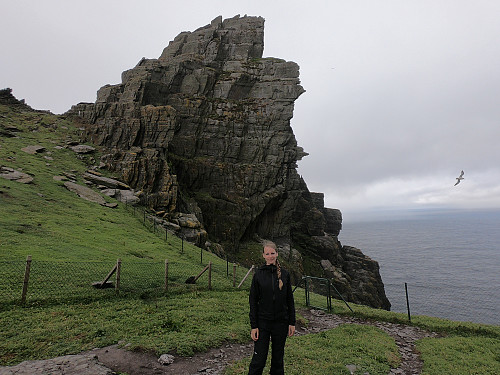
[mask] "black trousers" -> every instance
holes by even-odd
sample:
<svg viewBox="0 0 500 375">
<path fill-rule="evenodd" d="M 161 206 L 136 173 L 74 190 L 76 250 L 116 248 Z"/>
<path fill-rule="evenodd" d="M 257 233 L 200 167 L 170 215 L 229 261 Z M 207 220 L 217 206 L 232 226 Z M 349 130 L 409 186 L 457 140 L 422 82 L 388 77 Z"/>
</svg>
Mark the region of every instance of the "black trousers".
<svg viewBox="0 0 500 375">
<path fill-rule="evenodd" d="M 284 375 L 284 352 L 285 342 L 288 335 L 288 322 L 284 321 L 270 321 L 264 320 L 259 322 L 259 338 L 254 344 L 254 352 L 251 363 L 250 363 L 248 375 L 262 375 L 266 362 L 269 349 L 270 339 L 272 342 L 272 350 L 270 374 L 273 375 Z"/>
</svg>

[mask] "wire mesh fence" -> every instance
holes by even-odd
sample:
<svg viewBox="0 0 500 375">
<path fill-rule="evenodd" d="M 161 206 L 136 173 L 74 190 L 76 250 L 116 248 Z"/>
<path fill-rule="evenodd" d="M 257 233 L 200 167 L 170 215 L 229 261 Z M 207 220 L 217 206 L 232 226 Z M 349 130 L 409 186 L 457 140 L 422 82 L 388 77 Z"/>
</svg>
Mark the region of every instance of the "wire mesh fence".
<svg viewBox="0 0 500 375">
<path fill-rule="evenodd" d="M 248 269 L 227 259 L 223 259 L 204 249 L 188 245 L 186 241 L 165 227 L 159 218 L 149 213 L 146 207 L 126 204 L 126 209 L 138 219 L 149 230 L 164 240 L 169 249 L 174 251 L 174 259 L 167 261 L 120 261 L 119 273 L 116 269 L 107 284 L 102 282 L 117 264 L 117 260 L 101 261 L 66 261 L 18 260 L 0 261 L 0 304 L 5 305 L 29 302 L 46 302 L 81 299 L 90 299 L 113 295 L 113 293 L 141 293 L 153 291 L 167 292 L 172 294 L 189 290 L 188 279 L 199 278 L 198 287 L 217 288 L 249 288 L 252 279 L 248 275 Z M 210 264 L 210 269 L 202 271 Z"/>
<path fill-rule="evenodd" d="M 332 280 L 325 278 L 309 276 L 304 276 L 297 284 L 294 289 L 294 293 L 299 287 L 304 291 L 305 302 L 306 306 L 313 308 L 325 310 L 330 312 L 334 312 L 333 310 L 332 299 L 342 300 L 351 311 L 353 311 L 351 307 L 333 284 Z"/>
<path fill-rule="evenodd" d="M 204 265 L 197 266 L 183 258 L 172 261 L 120 261 L 45 261 L 28 258 L 24 261 L 0 261 L 0 304 L 5 306 L 22 303 L 56 302 L 94 299 L 111 296 L 115 294 L 132 293 L 159 292 L 169 295 L 189 291 L 193 288 L 214 289 L 225 289 L 237 287 L 248 270 L 233 264 L 228 273 L 219 258 L 219 264 L 213 264 L 206 255 Z M 246 280 L 239 288 L 246 288 L 250 285 L 250 281 Z"/>
<path fill-rule="evenodd" d="M 201 265 L 205 265 L 212 261 L 212 270 L 217 275 L 221 275 L 225 274 L 226 278 L 233 278 L 233 284 L 238 285 L 249 269 L 243 266 L 228 257 L 222 258 L 211 252 L 200 247 L 187 246 L 187 242 L 182 236 L 178 237 L 176 233 L 164 226 L 162 220 L 148 211 L 145 206 L 149 199 L 146 194 L 141 200 L 144 205 L 139 205 L 125 204 L 126 209 L 134 216 L 150 231 L 155 234 L 160 238 L 164 239 L 166 243 L 173 245 L 177 250 L 179 255 L 196 263 L 197 262 Z M 247 277 L 239 288 L 250 288 L 251 277 Z"/>
<path fill-rule="evenodd" d="M 500 319 L 498 313 L 500 299 L 496 287 L 489 291 L 485 291 L 484 286 L 469 287 L 467 290 L 448 283 L 434 283 L 402 282 L 400 283 L 385 283 L 386 294 L 391 303 L 391 311 L 405 314 L 411 322 L 412 316 L 421 315 L 449 319 L 456 321 L 470 321 L 478 323 L 500 325 Z M 298 283 L 297 288 L 301 287 L 295 293 L 296 298 L 304 298 L 307 306 L 334 312 L 332 298 L 341 301 L 352 311 L 353 306 L 348 303 L 328 279 L 306 276 Z"/>
<path fill-rule="evenodd" d="M 500 318 L 498 314 L 500 306 L 500 293 L 496 286 L 477 285 L 463 288 L 453 284 L 440 282 L 436 283 L 431 281 L 424 283 L 410 281 L 409 282 L 393 283 L 384 283 L 386 294 L 391 303 L 391 311 L 405 313 L 412 315 L 423 315 L 449 319 L 457 321 L 470 321 L 479 323 L 500 325 Z"/>
</svg>

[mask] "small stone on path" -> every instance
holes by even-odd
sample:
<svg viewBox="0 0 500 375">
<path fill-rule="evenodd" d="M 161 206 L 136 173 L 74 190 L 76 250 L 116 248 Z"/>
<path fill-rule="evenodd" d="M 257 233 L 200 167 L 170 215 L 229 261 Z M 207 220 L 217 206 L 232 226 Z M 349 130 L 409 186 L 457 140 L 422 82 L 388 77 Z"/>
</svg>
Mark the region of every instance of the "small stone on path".
<svg viewBox="0 0 500 375">
<path fill-rule="evenodd" d="M 175 358 L 173 355 L 167 354 L 162 354 L 158 360 L 159 363 L 163 365 L 169 365 L 173 363 Z"/>
</svg>

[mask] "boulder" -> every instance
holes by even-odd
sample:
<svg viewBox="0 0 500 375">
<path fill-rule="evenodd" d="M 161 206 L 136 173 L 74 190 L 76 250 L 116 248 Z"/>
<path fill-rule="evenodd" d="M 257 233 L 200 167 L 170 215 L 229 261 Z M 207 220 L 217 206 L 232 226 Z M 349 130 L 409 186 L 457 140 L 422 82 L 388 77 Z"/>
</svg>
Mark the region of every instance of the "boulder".
<svg viewBox="0 0 500 375">
<path fill-rule="evenodd" d="M 79 154 L 87 154 L 92 153 L 95 151 L 95 147 L 94 147 L 87 145 L 83 145 L 79 144 L 81 145 L 70 146 L 71 150 Z"/>
<path fill-rule="evenodd" d="M 111 197 L 112 197 L 123 203 L 131 205 L 135 205 L 139 203 L 140 199 L 133 190 L 111 189 L 108 188 L 101 191 L 104 195 Z"/>
<path fill-rule="evenodd" d="M 83 174 L 83 178 L 93 183 L 98 185 L 102 185 L 112 189 L 116 189 L 129 190 L 130 188 L 128 185 L 122 182 L 115 179 L 102 176 L 95 174 L 95 172 L 87 172 Z"/>
<path fill-rule="evenodd" d="M 18 171 L 8 167 L 2 167 L 4 166 L 0 167 L 0 177 L 3 178 L 26 184 L 33 182 L 33 177 L 23 172 Z"/>
<path fill-rule="evenodd" d="M 29 154 L 35 154 L 40 153 L 45 151 L 45 147 L 38 145 L 30 145 L 32 146 L 27 146 L 21 149 L 23 151 Z"/>
<path fill-rule="evenodd" d="M 78 184 L 70 181 L 68 181 L 63 184 L 67 189 L 75 193 L 80 197 L 86 200 L 97 203 L 101 205 L 106 205 L 106 201 L 101 195 L 90 188 Z"/>
</svg>

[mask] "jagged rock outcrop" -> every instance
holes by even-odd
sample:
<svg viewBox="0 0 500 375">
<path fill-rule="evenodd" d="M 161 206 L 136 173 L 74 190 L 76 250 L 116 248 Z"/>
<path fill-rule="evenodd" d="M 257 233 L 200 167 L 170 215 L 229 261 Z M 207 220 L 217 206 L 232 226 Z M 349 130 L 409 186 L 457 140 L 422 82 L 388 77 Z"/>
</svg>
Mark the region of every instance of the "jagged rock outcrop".
<svg viewBox="0 0 500 375">
<path fill-rule="evenodd" d="M 236 17 L 229 19 L 216 18 L 210 24 L 195 31 L 181 33 L 165 48 L 158 59 L 142 59 L 133 69 L 123 72 L 121 84 L 103 86 L 98 92 L 96 102 L 75 104 L 69 113 L 78 116 L 86 122 L 85 138 L 107 150 L 102 160 L 110 170 L 119 172 L 123 181 L 137 191 L 143 191 L 151 208 L 172 215 L 179 212 L 194 214 L 212 241 L 222 243 L 227 251 L 238 251 L 240 244 L 258 237 L 284 241 L 302 253 L 310 253 L 316 265 L 325 259 L 352 279 L 354 268 L 345 266 L 351 252 L 343 250 L 337 238 L 342 222 L 340 211 L 324 208 L 322 195 L 312 194 L 297 172 L 297 161 L 307 154 L 298 145 L 290 125 L 295 101 L 304 91 L 299 80 L 299 68 L 296 63 L 274 58 L 262 58 L 264 43 L 264 19 L 260 17 Z M 384 307 L 388 303 L 382 288 L 373 306 Z M 353 291 L 349 297 L 359 303 L 365 298 Z M 376 274 L 372 277 L 381 283 L 380 276 Z M 360 263 L 372 261 L 365 257 Z"/>
<path fill-rule="evenodd" d="M 26 104 L 24 99 L 18 100 L 12 93 L 12 88 L 5 88 L 0 90 L 0 104 L 7 105 L 14 110 L 32 112 L 30 111 L 37 112 L 47 112 L 45 111 L 37 111 L 32 108 Z"/>
</svg>

